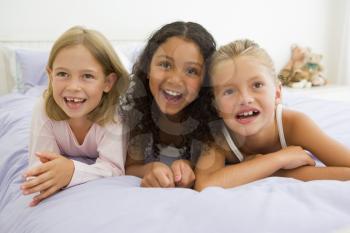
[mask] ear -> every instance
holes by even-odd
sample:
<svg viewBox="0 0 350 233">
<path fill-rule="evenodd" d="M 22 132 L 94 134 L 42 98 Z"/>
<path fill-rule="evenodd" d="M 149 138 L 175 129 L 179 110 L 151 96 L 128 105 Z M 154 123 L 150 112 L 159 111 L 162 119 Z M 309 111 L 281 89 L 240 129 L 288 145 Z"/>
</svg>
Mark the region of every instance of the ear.
<svg viewBox="0 0 350 233">
<path fill-rule="evenodd" d="M 280 104 L 282 101 L 282 92 L 281 94 L 282 90 L 282 86 L 280 82 L 279 81 L 276 85 L 275 96 L 275 102 L 276 104 Z"/>
<path fill-rule="evenodd" d="M 52 80 L 52 69 L 47 66 L 46 68 L 47 76 L 50 80 L 51 82 Z"/>
<path fill-rule="evenodd" d="M 107 93 L 111 90 L 113 86 L 116 82 L 118 78 L 116 74 L 114 73 L 109 74 L 106 78 L 105 83 L 105 85 L 104 92 Z"/>
</svg>

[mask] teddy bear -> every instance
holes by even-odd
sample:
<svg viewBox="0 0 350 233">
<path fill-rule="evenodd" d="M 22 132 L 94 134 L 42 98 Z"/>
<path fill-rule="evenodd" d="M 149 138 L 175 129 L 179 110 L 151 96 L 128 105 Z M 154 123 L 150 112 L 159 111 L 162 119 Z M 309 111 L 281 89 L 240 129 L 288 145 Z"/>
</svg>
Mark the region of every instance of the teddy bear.
<svg viewBox="0 0 350 233">
<path fill-rule="evenodd" d="M 322 55 L 318 54 L 312 52 L 310 48 L 306 48 L 295 45 L 293 45 L 291 49 L 291 56 L 289 61 L 285 67 L 281 70 L 278 76 L 283 85 L 296 88 L 302 88 L 314 86 L 321 86 L 326 84 L 326 80 L 323 74 L 323 66 L 321 65 Z"/>
</svg>

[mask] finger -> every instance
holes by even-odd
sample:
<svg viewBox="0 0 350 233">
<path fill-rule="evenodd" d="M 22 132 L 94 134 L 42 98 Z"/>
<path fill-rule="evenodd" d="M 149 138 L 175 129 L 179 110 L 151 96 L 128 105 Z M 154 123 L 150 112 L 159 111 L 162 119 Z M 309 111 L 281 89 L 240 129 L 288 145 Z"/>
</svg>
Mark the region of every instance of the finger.
<svg viewBox="0 0 350 233">
<path fill-rule="evenodd" d="M 309 165 L 314 166 L 316 166 L 316 163 L 314 159 L 310 158 Z"/>
<path fill-rule="evenodd" d="M 160 185 L 156 179 L 155 177 L 151 176 L 146 176 L 148 177 L 144 177 L 141 182 L 141 187 L 160 187 Z"/>
<path fill-rule="evenodd" d="M 180 182 L 179 181 L 178 186 L 183 187 L 191 187 L 193 184 L 195 179 L 195 175 L 191 167 L 187 166 L 182 166 L 182 178 Z"/>
<path fill-rule="evenodd" d="M 29 205 L 31 207 L 33 207 L 37 205 L 40 201 L 38 201 L 32 200 Z"/>
<path fill-rule="evenodd" d="M 152 176 L 153 177 L 148 180 L 150 185 L 149 187 L 162 187 L 157 178 Z"/>
<path fill-rule="evenodd" d="M 31 177 L 37 177 L 42 174 L 46 172 L 51 168 L 50 164 L 46 163 L 44 164 L 42 164 L 32 168 L 25 172 L 24 175 L 25 178 Z M 32 179 L 34 180 L 36 178 Z"/>
<path fill-rule="evenodd" d="M 40 160 L 42 159 L 48 161 L 55 159 L 59 157 L 60 156 L 56 154 L 51 152 L 36 152 L 36 156 L 40 158 Z"/>
<path fill-rule="evenodd" d="M 169 173 L 166 174 L 166 175 L 168 178 L 170 183 L 169 187 L 175 187 L 174 175 L 173 174 L 171 170 L 170 169 Z"/>
<path fill-rule="evenodd" d="M 48 189 L 43 191 L 39 194 L 34 197 L 32 202 L 30 202 L 36 205 L 40 202 L 46 198 L 50 196 L 56 192 L 57 192 L 58 189 L 54 186 L 52 186 Z"/>
<path fill-rule="evenodd" d="M 46 172 L 41 175 L 22 184 L 20 187 L 24 195 L 27 195 L 33 193 L 30 190 L 41 184 L 46 182 L 47 181 L 52 179 L 52 175 L 49 174 L 51 173 Z"/>
<path fill-rule="evenodd" d="M 169 168 L 169 171 L 166 173 L 162 173 L 158 178 L 159 183 L 160 181 L 161 187 L 167 187 L 167 188 L 171 187 L 175 187 L 174 177 L 172 172 Z M 161 182 L 160 180 L 161 178 Z"/>
<path fill-rule="evenodd" d="M 182 177 L 180 181 L 176 183 L 176 186 L 181 187 L 186 187 L 190 181 L 190 173 L 186 171 L 184 171 L 182 175 Z"/>
<path fill-rule="evenodd" d="M 39 160 L 43 163 L 49 162 L 51 160 L 46 159 L 48 158 L 39 157 Z"/>
<path fill-rule="evenodd" d="M 176 182 L 180 182 L 182 178 L 182 173 L 183 175 L 181 163 L 176 163 L 171 166 L 171 168 L 173 173 L 174 181 Z"/>
<path fill-rule="evenodd" d="M 140 186 L 143 187 L 149 187 L 149 185 L 147 181 L 143 178 L 140 183 Z"/>
<path fill-rule="evenodd" d="M 29 189 L 25 189 L 23 190 L 23 194 L 26 195 L 39 192 L 49 189 L 53 184 L 53 180 L 51 178 L 50 180 L 46 180 L 46 181 L 39 184 Z"/>
<path fill-rule="evenodd" d="M 157 182 L 159 185 L 159 187 L 169 187 L 170 185 L 170 181 L 167 175 L 166 176 L 166 171 L 162 170 L 163 171 L 154 172 L 154 177 Z M 172 173 L 170 169 L 169 168 L 170 173 Z"/>
</svg>

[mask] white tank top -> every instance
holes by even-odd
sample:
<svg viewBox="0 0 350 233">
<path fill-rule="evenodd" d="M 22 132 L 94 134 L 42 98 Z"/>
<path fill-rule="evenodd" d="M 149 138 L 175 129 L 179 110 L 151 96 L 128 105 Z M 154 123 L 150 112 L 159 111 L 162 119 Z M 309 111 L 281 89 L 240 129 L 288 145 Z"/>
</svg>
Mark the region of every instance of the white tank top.
<svg viewBox="0 0 350 233">
<path fill-rule="evenodd" d="M 283 129 L 282 114 L 282 104 L 278 104 L 276 108 L 276 115 L 277 125 L 280 143 L 282 148 L 286 148 L 287 146 L 285 138 Z M 223 134 L 229 146 L 232 151 L 236 156 L 239 160 L 241 163 L 244 159 L 244 157 L 235 144 L 230 134 L 225 125 L 224 125 L 222 129 Z"/>
</svg>

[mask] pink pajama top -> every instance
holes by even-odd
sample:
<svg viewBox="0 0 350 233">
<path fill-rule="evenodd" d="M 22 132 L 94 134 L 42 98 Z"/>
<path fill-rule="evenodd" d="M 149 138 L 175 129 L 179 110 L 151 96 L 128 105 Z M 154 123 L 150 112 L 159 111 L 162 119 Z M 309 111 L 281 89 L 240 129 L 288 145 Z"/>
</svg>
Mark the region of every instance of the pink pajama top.
<svg viewBox="0 0 350 233">
<path fill-rule="evenodd" d="M 112 123 L 102 126 L 94 123 L 89 130 L 82 144 L 79 144 L 67 121 L 55 121 L 48 118 L 44 108 L 44 101 L 42 98 L 35 106 L 32 119 L 31 135 L 29 149 L 30 156 L 29 163 L 29 167 L 33 167 L 41 163 L 39 159 L 35 154 L 37 152 L 51 152 L 72 158 L 75 167 L 73 175 L 68 187 L 99 178 L 123 175 L 125 174 L 124 166 L 127 146 L 126 143 L 127 136 L 121 123 Z M 82 162 L 76 161 L 74 157 L 95 160 L 93 164 L 89 164 Z"/>
</svg>

